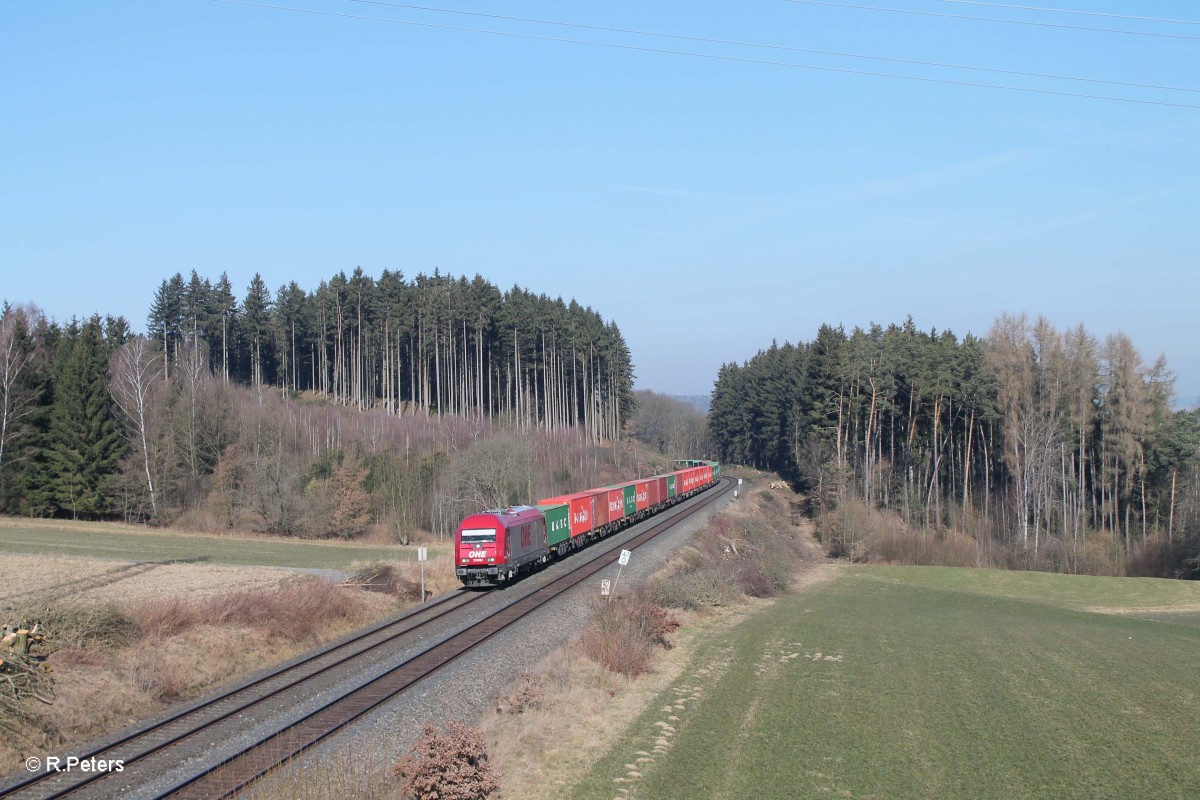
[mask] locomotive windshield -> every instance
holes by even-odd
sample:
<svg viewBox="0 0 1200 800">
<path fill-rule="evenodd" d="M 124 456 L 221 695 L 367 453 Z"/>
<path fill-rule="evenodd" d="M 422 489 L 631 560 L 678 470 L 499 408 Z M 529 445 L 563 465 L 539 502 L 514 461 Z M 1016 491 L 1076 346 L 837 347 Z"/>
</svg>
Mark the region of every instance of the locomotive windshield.
<svg viewBox="0 0 1200 800">
<path fill-rule="evenodd" d="M 464 543 L 475 543 L 496 542 L 496 531 L 493 529 L 464 529 L 461 533 L 461 541 Z"/>
</svg>

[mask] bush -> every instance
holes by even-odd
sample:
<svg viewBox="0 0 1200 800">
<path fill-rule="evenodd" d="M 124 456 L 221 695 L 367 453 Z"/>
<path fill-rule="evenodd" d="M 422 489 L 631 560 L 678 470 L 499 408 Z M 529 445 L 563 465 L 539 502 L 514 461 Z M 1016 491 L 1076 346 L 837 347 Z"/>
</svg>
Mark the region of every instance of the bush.
<svg viewBox="0 0 1200 800">
<path fill-rule="evenodd" d="M 404 780 L 404 797 L 419 800 L 485 800 L 494 796 L 499 789 L 497 777 L 490 765 L 482 732 L 458 720 L 451 720 L 445 733 L 431 723 L 427 723 L 409 755 L 400 760 L 393 768 L 393 774 Z"/>
<path fill-rule="evenodd" d="M 137 608 L 135 615 L 139 629 L 143 635 L 158 638 L 162 638 L 174 635 L 194 626 L 199 622 L 198 607 L 193 603 L 180 598 L 174 598 L 167 600 L 144 604 Z"/>
<path fill-rule="evenodd" d="M 884 530 L 868 535 L 861 561 L 926 566 L 975 567 L 979 561 L 975 542 L 965 537 L 941 535 L 900 530 Z"/>
<path fill-rule="evenodd" d="M 297 642 L 316 641 L 321 627 L 357 621 L 364 609 L 364 602 L 356 593 L 326 580 L 313 579 L 293 582 L 275 589 L 250 589 L 196 601 L 176 599 L 145 604 L 135 609 L 136 627 L 143 636 L 166 637 L 178 634 L 198 625 L 241 627 L 262 627 L 266 633 Z"/>
<path fill-rule="evenodd" d="M 612 602 L 593 601 L 593 607 L 580 639 L 581 648 L 586 655 L 610 671 L 629 676 L 636 676 L 649 670 L 654 646 L 671 648 L 668 635 L 679 627 L 679 622 L 671 613 L 659 605 L 646 593 L 639 593 L 628 598 L 616 599 Z"/>
<path fill-rule="evenodd" d="M 509 694 L 500 696 L 497 700 L 497 713 L 516 715 L 521 714 L 528 710 L 540 708 L 544 698 L 544 690 L 541 676 L 531 672 L 525 671 L 520 674 L 515 689 Z"/>
<path fill-rule="evenodd" d="M 1138 551 L 1128 560 L 1127 575 L 1133 577 L 1154 577 L 1193 580 L 1200 580 L 1200 538 L 1177 538 L 1172 542 L 1160 537 L 1152 537 L 1145 540 Z"/>
<path fill-rule="evenodd" d="M 729 578 L 714 568 L 706 565 L 700 565 L 690 569 L 679 569 L 664 577 L 655 580 L 650 589 L 653 601 L 664 607 L 685 610 L 697 610 L 708 607 L 725 605 L 735 599 L 737 594 Z"/>
<path fill-rule="evenodd" d="M 261 626 L 268 632 L 296 641 L 311 641 L 317 639 L 319 628 L 323 625 L 335 624 L 355 619 L 361 615 L 364 601 L 344 588 L 328 581 L 318 579 L 292 583 L 275 590 L 247 590 L 211 599 L 201 604 L 198 613 L 201 620 L 207 624 L 237 626 Z"/>
</svg>

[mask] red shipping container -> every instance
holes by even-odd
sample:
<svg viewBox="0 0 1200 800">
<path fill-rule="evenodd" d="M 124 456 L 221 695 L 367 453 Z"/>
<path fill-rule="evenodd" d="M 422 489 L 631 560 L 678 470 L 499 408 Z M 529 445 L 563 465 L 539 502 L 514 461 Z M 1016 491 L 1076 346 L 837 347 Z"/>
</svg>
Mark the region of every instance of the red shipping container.
<svg viewBox="0 0 1200 800">
<path fill-rule="evenodd" d="M 584 492 L 543 499 L 539 501 L 539 505 L 568 504 L 570 513 L 569 522 L 572 537 L 590 533 L 595 525 L 596 513 L 595 509 L 597 491 Z"/>
<path fill-rule="evenodd" d="M 635 484 L 635 489 L 636 507 L 638 511 L 646 510 L 650 505 L 650 493 L 649 482 L 645 481 L 637 481 Z"/>
<path fill-rule="evenodd" d="M 594 511 L 593 528 L 600 528 L 608 524 L 611 519 L 607 499 L 607 490 L 593 490 L 589 492 L 594 498 Z"/>
<path fill-rule="evenodd" d="M 650 502 L 653 507 L 663 502 L 667 499 L 666 478 L 661 476 L 650 479 Z"/>
<path fill-rule="evenodd" d="M 625 515 L 624 498 L 624 489 L 619 487 L 617 488 L 609 489 L 605 491 L 605 505 L 608 514 L 607 521 L 614 522 L 623 519 Z"/>
</svg>

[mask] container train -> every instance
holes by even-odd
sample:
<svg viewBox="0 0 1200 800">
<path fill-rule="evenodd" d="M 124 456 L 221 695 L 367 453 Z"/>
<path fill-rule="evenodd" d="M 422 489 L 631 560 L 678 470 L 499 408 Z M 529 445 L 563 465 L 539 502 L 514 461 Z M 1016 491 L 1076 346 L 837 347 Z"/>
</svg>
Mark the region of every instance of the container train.
<svg viewBox="0 0 1200 800">
<path fill-rule="evenodd" d="M 675 461 L 675 470 L 665 474 L 543 499 L 534 504 L 487 510 L 466 517 L 455 530 L 455 575 L 468 587 L 491 587 L 503 585 L 561 556 L 654 514 L 715 484 L 720 478 L 719 462 L 699 460 Z"/>
</svg>

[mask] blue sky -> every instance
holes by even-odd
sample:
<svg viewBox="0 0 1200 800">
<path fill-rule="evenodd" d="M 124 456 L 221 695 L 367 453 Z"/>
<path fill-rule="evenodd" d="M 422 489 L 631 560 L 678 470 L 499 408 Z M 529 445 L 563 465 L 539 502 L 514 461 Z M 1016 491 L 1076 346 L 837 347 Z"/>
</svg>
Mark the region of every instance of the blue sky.
<svg viewBox="0 0 1200 800">
<path fill-rule="evenodd" d="M 0 1 L 0 299 L 36 303 L 58 320 L 94 312 L 125 314 L 141 330 L 158 282 L 177 271 L 215 277 L 226 270 L 240 293 L 256 271 L 274 288 L 293 279 L 309 290 L 338 270 L 479 273 L 496 284 L 577 298 L 619 323 L 633 352 L 639 387 L 675 394 L 706 394 L 721 363 L 745 360 L 773 340 L 810 340 L 821 323 L 865 326 L 914 319 L 919 327 L 983 335 L 1000 313 L 1044 314 L 1061 329 L 1081 323 L 1098 336 L 1124 330 L 1149 362 L 1162 353 L 1176 374 L 1179 405 L 1200 405 L 1200 26 L 934 0 L 860 0 L 857 5 L 1168 34 L 1145 36 L 891 13 L 783 0 L 573 3 L 498 0 L 434 3 L 437 8 L 875 56 L 1193 89 L 1189 92 L 1029 77 L 535 24 L 340 0 L 292 0 L 270 4 L 326 12 L 318 15 L 199 0 L 101 3 Z M 1010 4 L 1200 21 L 1200 7 L 1184 0 L 1015 0 Z M 886 78 L 758 63 L 754 60 L 1191 105 L 1184 108 Z M 386 19 L 721 56 L 709 58 L 382 22 Z"/>
</svg>

